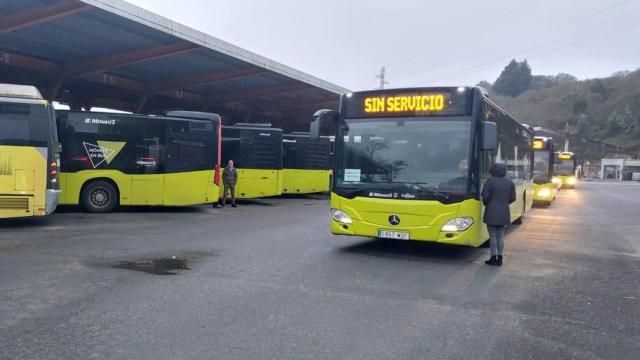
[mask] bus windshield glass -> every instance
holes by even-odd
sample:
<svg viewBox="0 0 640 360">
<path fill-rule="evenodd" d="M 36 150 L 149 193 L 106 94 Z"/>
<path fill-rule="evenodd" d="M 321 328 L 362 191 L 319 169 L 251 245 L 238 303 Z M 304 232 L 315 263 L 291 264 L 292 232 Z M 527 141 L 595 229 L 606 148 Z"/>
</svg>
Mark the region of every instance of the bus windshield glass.
<svg viewBox="0 0 640 360">
<path fill-rule="evenodd" d="M 549 152 L 541 151 L 534 151 L 534 171 L 533 173 L 534 177 L 534 181 L 539 182 L 550 182 L 549 175 L 549 160 L 550 162 Z"/>
<path fill-rule="evenodd" d="M 554 170 L 555 175 L 566 176 L 570 176 L 574 175 L 575 169 L 575 160 L 572 159 L 568 160 L 560 160 L 558 159 L 554 167 L 555 171 Z"/>
<path fill-rule="evenodd" d="M 466 194 L 468 179 L 468 159 L 470 152 L 470 141 L 471 121 L 467 118 L 397 118 L 393 119 L 347 119 L 341 127 L 339 136 L 343 147 L 338 153 L 342 156 L 337 159 L 336 192 L 364 196 L 382 197 L 386 196 L 408 199 L 431 199 L 441 194 Z"/>
<path fill-rule="evenodd" d="M 0 145 L 47 147 L 48 143 L 50 126 L 47 109 L 44 105 L 37 104 L 15 103 L 0 103 Z"/>
</svg>

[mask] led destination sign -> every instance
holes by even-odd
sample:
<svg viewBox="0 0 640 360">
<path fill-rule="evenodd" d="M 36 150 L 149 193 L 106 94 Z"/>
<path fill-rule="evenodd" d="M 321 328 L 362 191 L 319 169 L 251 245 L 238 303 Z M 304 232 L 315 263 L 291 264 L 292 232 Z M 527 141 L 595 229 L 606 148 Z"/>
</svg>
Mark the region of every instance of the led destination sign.
<svg viewBox="0 0 640 360">
<path fill-rule="evenodd" d="M 345 100 L 345 118 L 390 117 L 454 116 L 469 115 L 470 111 L 468 107 L 466 88 L 455 89 L 445 89 L 418 91 L 396 90 L 367 92 L 350 94 Z"/>
<path fill-rule="evenodd" d="M 568 153 L 562 153 L 557 157 L 562 160 L 571 160 L 573 159 L 573 155 Z"/>
<path fill-rule="evenodd" d="M 365 97 L 363 103 L 365 113 L 389 113 L 414 111 L 418 112 L 437 111 L 441 111 L 445 109 L 445 94 L 425 94 L 425 95 L 378 97 Z"/>
</svg>

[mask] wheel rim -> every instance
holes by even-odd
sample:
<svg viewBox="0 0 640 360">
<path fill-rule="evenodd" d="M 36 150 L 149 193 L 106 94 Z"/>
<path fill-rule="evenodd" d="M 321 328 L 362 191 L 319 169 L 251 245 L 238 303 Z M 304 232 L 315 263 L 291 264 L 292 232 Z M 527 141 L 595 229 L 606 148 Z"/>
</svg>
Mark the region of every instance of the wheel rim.
<svg viewBox="0 0 640 360">
<path fill-rule="evenodd" d="M 101 187 L 100 188 L 96 188 L 92 191 L 90 195 L 90 199 L 91 205 L 97 208 L 103 208 L 108 206 L 111 200 L 110 192 L 106 189 Z"/>
</svg>

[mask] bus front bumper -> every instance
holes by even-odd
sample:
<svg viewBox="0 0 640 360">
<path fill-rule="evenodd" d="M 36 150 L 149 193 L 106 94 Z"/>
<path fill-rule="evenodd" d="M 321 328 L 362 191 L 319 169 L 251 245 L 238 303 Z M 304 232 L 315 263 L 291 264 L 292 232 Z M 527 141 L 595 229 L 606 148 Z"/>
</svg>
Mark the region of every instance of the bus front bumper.
<svg viewBox="0 0 640 360">
<path fill-rule="evenodd" d="M 387 231 L 408 233 L 408 240 L 413 241 L 434 242 L 446 244 L 469 246 L 477 247 L 483 244 L 477 240 L 479 236 L 478 234 L 480 227 L 485 225 L 475 223 L 465 230 L 452 232 L 441 231 L 441 227 L 437 226 L 403 227 L 395 226 L 383 226 L 354 219 L 351 224 L 341 223 L 331 218 L 331 232 L 335 235 L 360 236 L 366 237 L 379 238 L 380 231 Z"/>
</svg>

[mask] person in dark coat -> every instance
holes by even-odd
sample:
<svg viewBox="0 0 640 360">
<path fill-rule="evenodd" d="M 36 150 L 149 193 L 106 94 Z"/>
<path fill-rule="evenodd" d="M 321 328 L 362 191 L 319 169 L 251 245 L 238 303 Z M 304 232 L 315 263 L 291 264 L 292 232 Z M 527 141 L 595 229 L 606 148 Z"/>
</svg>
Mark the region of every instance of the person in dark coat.
<svg viewBox="0 0 640 360">
<path fill-rule="evenodd" d="M 482 190 L 482 200 L 485 206 L 484 217 L 483 221 L 486 223 L 490 236 L 491 258 L 484 263 L 495 266 L 502 266 L 502 262 L 504 245 L 504 235 L 505 229 L 511 222 L 511 218 L 509 205 L 516 200 L 516 195 L 515 184 L 510 179 L 506 178 L 506 166 L 501 163 L 496 163 L 491 167 L 489 171 L 492 177 L 487 180 Z"/>
</svg>

